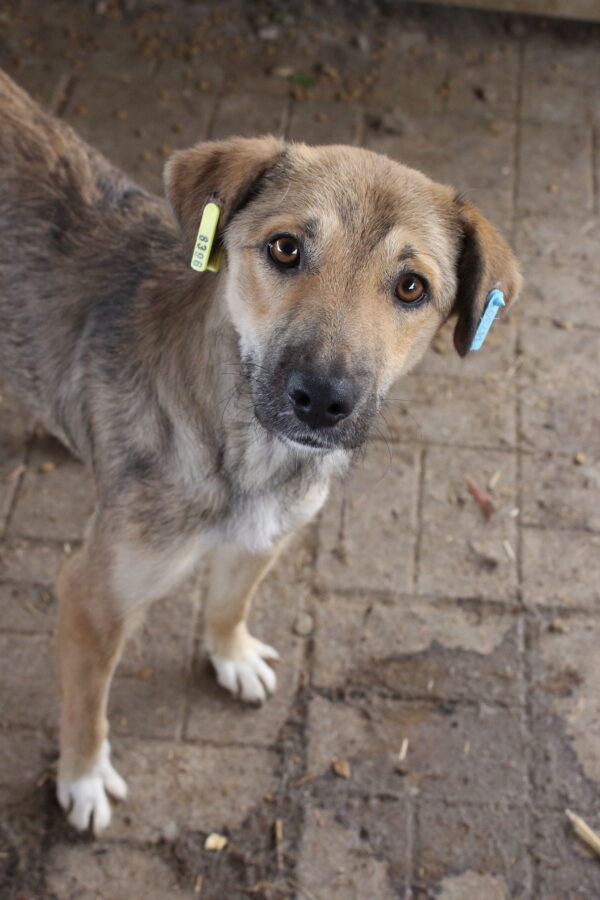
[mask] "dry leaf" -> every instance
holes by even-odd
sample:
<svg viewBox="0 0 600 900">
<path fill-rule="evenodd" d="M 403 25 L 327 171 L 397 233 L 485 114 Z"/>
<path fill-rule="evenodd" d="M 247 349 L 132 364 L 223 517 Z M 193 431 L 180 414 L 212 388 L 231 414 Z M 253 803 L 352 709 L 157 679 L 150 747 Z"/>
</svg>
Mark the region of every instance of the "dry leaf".
<svg viewBox="0 0 600 900">
<path fill-rule="evenodd" d="M 351 771 L 350 764 L 346 760 L 340 759 L 334 759 L 332 762 L 332 769 L 335 774 L 340 777 L 347 779 L 351 777 Z"/>
<path fill-rule="evenodd" d="M 473 480 L 467 477 L 465 479 L 468 489 L 480 508 L 486 519 L 490 519 L 494 511 L 493 501 L 490 495 L 485 491 L 477 486 L 477 485 Z"/>
</svg>

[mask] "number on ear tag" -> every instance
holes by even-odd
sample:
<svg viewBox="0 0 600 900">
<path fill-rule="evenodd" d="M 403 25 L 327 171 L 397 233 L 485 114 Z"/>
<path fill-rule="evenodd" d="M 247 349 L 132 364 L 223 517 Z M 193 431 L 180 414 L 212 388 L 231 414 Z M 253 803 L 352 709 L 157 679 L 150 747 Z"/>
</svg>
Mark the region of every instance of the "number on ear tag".
<svg viewBox="0 0 600 900">
<path fill-rule="evenodd" d="M 483 344 L 500 307 L 505 307 L 505 303 L 503 294 L 499 289 L 494 289 L 488 295 L 485 309 L 481 318 L 471 345 L 470 351 L 479 350 Z"/>
<path fill-rule="evenodd" d="M 215 202 L 209 202 L 204 207 L 190 265 L 196 272 L 213 271 L 218 271 L 221 253 L 218 249 L 210 260 L 220 214 L 220 208 Z"/>
</svg>

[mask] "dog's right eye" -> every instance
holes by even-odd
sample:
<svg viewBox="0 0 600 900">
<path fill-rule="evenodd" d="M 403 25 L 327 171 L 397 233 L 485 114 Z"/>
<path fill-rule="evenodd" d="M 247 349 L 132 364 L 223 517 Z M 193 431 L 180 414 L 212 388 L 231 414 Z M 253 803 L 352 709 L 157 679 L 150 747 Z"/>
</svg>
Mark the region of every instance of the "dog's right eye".
<svg viewBox="0 0 600 900">
<path fill-rule="evenodd" d="M 284 235 L 271 240 L 267 245 L 270 258 L 275 264 L 283 268 L 293 268 L 299 265 L 301 256 L 299 242 L 291 236 Z"/>
</svg>

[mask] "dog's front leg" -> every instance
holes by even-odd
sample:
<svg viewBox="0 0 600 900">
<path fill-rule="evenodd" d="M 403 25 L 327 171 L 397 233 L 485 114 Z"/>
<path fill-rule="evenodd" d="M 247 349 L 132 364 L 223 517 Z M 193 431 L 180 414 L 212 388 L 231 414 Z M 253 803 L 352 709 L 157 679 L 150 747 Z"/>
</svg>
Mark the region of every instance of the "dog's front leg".
<svg viewBox="0 0 600 900">
<path fill-rule="evenodd" d="M 253 637 L 248 630 L 246 622 L 252 598 L 258 585 L 276 558 L 279 548 L 264 555 L 253 554 L 241 546 L 230 544 L 222 544 L 216 549 L 211 569 L 206 607 L 206 645 L 220 685 L 247 702 L 260 703 L 276 689 L 276 675 L 265 660 L 275 660 L 279 658 L 277 651 Z"/>
<path fill-rule="evenodd" d="M 92 826 L 96 834 L 109 824 L 111 816 L 108 794 L 123 800 L 127 793 L 127 785 L 111 764 L 106 712 L 109 688 L 132 618 L 124 614 L 110 588 L 110 568 L 92 539 L 64 565 L 58 580 L 59 612 L 58 647 L 61 696 L 60 755 L 58 778 L 58 797 L 61 804 L 69 813 L 69 821 L 80 831 Z"/>
</svg>

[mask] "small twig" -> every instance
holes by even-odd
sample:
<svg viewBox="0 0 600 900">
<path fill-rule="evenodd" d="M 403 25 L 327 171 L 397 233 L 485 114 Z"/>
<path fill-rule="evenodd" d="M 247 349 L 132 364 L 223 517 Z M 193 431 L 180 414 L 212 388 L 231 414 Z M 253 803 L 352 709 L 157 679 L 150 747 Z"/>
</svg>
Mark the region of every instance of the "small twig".
<svg viewBox="0 0 600 900">
<path fill-rule="evenodd" d="M 579 816 L 574 813 L 570 810 L 566 809 L 566 814 L 572 824 L 577 835 L 591 848 L 600 856 L 600 835 L 596 832 Z"/>
<path fill-rule="evenodd" d="M 301 786 L 311 781 L 315 780 L 319 775 L 315 772 L 310 772 L 291 783 L 291 786 L 294 788 Z"/>
<path fill-rule="evenodd" d="M 277 870 L 281 872 L 284 867 L 283 842 L 283 820 L 280 818 L 276 818 L 274 825 L 274 831 L 276 850 Z"/>
</svg>

